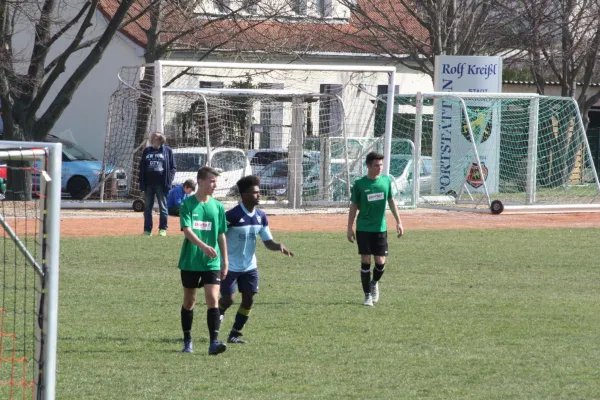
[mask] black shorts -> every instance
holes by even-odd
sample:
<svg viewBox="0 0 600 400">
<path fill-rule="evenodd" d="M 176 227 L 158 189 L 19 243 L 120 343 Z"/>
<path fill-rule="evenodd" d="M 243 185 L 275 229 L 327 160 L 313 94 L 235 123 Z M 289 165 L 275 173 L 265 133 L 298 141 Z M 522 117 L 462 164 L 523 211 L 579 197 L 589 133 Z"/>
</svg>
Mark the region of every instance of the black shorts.
<svg viewBox="0 0 600 400">
<path fill-rule="evenodd" d="M 200 288 L 207 284 L 220 284 L 221 281 L 220 276 L 221 273 L 220 270 L 206 271 L 187 271 L 181 270 L 181 280 L 183 287 L 191 289 Z"/>
<path fill-rule="evenodd" d="M 359 254 L 361 255 L 388 256 L 388 251 L 387 232 L 372 232 L 356 231 L 356 236 Z"/>
</svg>

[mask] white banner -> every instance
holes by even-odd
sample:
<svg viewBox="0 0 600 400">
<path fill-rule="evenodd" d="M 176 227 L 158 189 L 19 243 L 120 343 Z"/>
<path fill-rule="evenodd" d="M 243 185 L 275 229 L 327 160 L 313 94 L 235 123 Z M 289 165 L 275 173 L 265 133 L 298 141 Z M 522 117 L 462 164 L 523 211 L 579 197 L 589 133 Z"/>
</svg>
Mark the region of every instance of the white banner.
<svg viewBox="0 0 600 400">
<path fill-rule="evenodd" d="M 483 191 L 483 181 L 474 160 L 468 155 L 473 154 L 467 128 L 458 102 L 440 99 L 435 102 L 433 137 L 433 177 L 432 194 L 445 194 L 451 192 L 460 193 L 463 185 L 470 193 Z M 440 92 L 500 93 L 502 88 L 502 61 L 501 57 L 477 56 L 436 56 L 434 82 L 434 90 Z M 489 110 L 491 103 L 484 100 L 465 101 L 472 113 L 470 117 L 474 137 L 483 136 L 477 147 L 485 180 L 489 193 L 498 193 L 499 179 L 500 127 L 500 109 Z"/>
</svg>

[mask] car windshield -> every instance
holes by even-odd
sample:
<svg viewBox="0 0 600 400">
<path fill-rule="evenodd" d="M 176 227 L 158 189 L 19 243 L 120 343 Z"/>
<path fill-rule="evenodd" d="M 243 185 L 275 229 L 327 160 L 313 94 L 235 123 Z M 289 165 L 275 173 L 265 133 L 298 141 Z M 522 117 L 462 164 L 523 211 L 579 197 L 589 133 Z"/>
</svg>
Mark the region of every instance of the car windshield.
<svg viewBox="0 0 600 400">
<path fill-rule="evenodd" d="M 288 154 L 287 152 L 266 151 L 262 151 L 255 154 L 252 159 L 251 164 L 255 166 L 265 166 L 275 161 L 287 158 Z"/>
<path fill-rule="evenodd" d="M 409 160 L 404 158 L 391 158 L 390 163 L 390 175 L 394 176 L 395 177 L 400 177 L 403 173 L 407 165 Z"/>
<path fill-rule="evenodd" d="M 273 162 L 265 169 L 260 173 L 260 177 L 271 178 L 288 178 L 288 166 L 287 162 Z M 318 164 L 312 163 L 304 163 L 302 167 L 303 177 L 305 179 L 312 175 L 318 175 L 318 170 L 314 167 Z"/>
<path fill-rule="evenodd" d="M 287 163 L 283 162 L 275 162 L 270 164 L 270 167 L 266 169 L 264 174 L 263 175 L 263 176 L 272 178 L 276 178 L 287 177 L 288 175 L 288 168 Z"/>
<path fill-rule="evenodd" d="M 64 155 L 71 161 L 96 161 L 96 159 L 84 149 L 73 143 L 68 141 L 62 141 L 63 147 L 62 151 Z"/>
<path fill-rule="evenodd" d="M 198 153 L 174 153 L 174 157 L 176 166 L 178 172 L 197 172 L 199 168 L 206 164 L 206 155 Z"/>
<path fill-rule="evenodd" d="M 219 168 L 224 172 L 234 171 L 244 169 L 246 161 L 246 158 L 243 152 L 239 151 L 222 151 L 215 153 L 212 157 L 212 167 Z"/>
</svg>

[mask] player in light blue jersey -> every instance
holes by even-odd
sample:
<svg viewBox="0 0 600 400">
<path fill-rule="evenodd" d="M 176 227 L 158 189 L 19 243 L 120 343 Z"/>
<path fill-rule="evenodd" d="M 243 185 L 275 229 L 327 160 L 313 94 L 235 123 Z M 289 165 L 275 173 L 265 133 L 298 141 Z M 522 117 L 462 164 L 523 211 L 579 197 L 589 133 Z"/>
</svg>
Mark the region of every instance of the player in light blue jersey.
<svg viewBox="0 0 600 400">
<path fill-rule="evenodd" d="M 237 185 L 242 201 L 234 208 L 226 212 L 226 218 L 228 229 L 226 236 L 229 271 L 225 280 L 221 281 L 219 307 L 222 321 L 225 311 L 233 304 L 236 285 L 242 296 L 241 304 L 238 309 L 233 327 L 228 337 L 228 343 L 246 343 L 241 337 L 241 332 L 248 319 L 253 303 L 254 296 L 258 291 L 258 273 L 255 252 L 258 235 L 269 250 L 278 251 L 288 256 L 295 255 L 283 245 L 274 241 L 269 229 L 267 216 L 264 212 L 256 207 L 260 200 L 259 178 L 255 176 L 246 176 L 238 181 Z"/>
</svg>

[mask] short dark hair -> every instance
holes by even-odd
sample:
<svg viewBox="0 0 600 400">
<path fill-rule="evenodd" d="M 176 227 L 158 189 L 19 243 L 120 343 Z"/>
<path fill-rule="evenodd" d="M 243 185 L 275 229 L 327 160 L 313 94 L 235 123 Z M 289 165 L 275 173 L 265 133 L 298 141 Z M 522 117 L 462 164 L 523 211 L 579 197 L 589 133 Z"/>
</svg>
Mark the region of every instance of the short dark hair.
<svg viewBox="0 0 600 400">
<path fill-rule="evenodd" d="M 382 160 L 384 159 L 384 155 L 380 153 L 376 152 L 371 152 L 366 155 L 366 164 L 369 165 L 374 161 L 377 160 Z"/>
<path fill-rule="evenodd" d="M 251 175 L 243 177 L 239 180 L 238 180 L 236 184 L 240 195 L 241 195 L 247 191 L 250 187 L 255 186 L 259 186 L 260 184 L 260 178 L 257 176 Z"/>
<path fill-rule="evenodd" d="M 207 178 L 209 174 L 211 174 L 217 177 L 221 174 L 215 169 L 208 166 L 204 166 L 199 169 L 197 175 L 197 180 L 203 180 Z"/>
<path fill-rule="evenodd" d="M 196 189 L 196 183 L 193 179 L 189 179 L 185 181 L 182 186 L 185 188 L 190 188 L 194 190 Z"/>
</svg>

